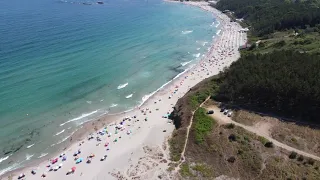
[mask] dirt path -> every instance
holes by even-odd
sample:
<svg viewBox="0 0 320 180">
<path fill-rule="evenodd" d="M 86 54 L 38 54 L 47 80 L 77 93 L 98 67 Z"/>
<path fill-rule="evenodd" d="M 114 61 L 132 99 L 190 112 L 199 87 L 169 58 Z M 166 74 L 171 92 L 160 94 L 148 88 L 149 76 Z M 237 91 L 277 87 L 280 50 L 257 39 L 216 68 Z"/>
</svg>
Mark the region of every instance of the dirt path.
<svg viewBox="0 0 320 180">
<path fill-rule="evenodd" d="M 221 113 L 219 108 L 215 106 L 212 105 L 212 106 L 207 107 L 207 109 L 214 110 L 214 114 L 210 115 L 221 124 L 225 124 L 232 123 L 236 125 L 245 129 L 246 130 L 256 134 L 263 137 L 272 142 L 273 142 L 274 145 L 280 147 L 289 151 L 293 151 L 301 155 L 320 161 L 320 157 L 314 155 L 297 149 L 289 146 L 278 141 L 272 138 L 269 133 L 268 130 L 270 127 L 267 123 L 256 126 L 250 126 L 244 125 L 234 121 L 229 117 L 226 116 Z"/>
<path fill-rule="evenodd" d="M 207 97 L 205 101 L 202 103 L 200 105 L 196 110 L 192 112 L 192 117 L 191 115 L 189 126 L 187 128 L 187 132 L 184 146 L 183 151 L 182 150 L 180 161 L 177 167 L 177 168 L 173 171 L 178 172 L 180 168 L 180 166 L 184 161 L 185 163 L 185 152 L 189 136 L 190 128 L 192 127 L 193 121 L 193 117 L 194 113 L 198 110 L 198 108 L 202 107 L 205 102 L 209 99 L 210 99 L 210 95 L 209 97 Z"/>
</svg>

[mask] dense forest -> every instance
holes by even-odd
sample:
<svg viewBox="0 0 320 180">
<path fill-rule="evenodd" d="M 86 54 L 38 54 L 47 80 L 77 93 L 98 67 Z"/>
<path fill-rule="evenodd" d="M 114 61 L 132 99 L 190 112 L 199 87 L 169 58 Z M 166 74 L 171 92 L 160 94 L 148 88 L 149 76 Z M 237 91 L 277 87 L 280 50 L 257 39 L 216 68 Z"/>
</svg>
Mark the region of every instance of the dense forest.
<svg viewBox="0 0 320 180">
<path fill-rule="evenodd" d="M 235 16 L 239 18 L 244 18 L 251 26 L 254 34 L 260 36 L 274 32 L 276 30 L 282 30 L 296 28 L 300 28 L 313 27 L 320 23 L 320 0 L 308 0 L 304 1 L 300 0 L 238 0 L 221 0 L 216 4 L 216 8 L 222 11 L 225 10 L 229 10 L 233 11 Z"/>
<path fill-rule="evenodd" d="M 219 94 L 215 98 L 220 101 L 228 102 L 234 104 L 244 107 L 265 111 L 302 119 L 305 121 L 319 123 L 320 113 L 320 60 L 319 56 L 306 53 L 301 53 L 294 51 L 274 51 L 276 52 L 266 54 L 252 53 L 242 56 L 239 60 L 231 65 L 230 68 L 221 74 L 221 79 L 224 82 L 220 84 Z"/>
</svg>

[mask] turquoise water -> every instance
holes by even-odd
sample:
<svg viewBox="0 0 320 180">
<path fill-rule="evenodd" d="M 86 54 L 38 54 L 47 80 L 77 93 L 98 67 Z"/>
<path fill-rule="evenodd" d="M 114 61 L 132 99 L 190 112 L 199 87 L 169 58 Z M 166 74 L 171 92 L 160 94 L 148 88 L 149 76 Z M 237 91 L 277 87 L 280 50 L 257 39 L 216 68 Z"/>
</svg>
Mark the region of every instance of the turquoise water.
<svg viewBox="0 0 320 180">
<path fill-rule="evenodd" d="M 210 13 L 197 8 L 175 3 L 167 3 L 160 0 L 151 0 L 147 1 L 139 0 L 106 0 L 102 6 L 90 1 L 79 1 L 31 0 L 27 1 L 17 0 L 1 0 L 0 5 L 0 171 L 8 167 L 13 167 L 28 162 L 54 150 L 64 140 L 82 123 L 106 113 L 114 113 L 130 109 L 142 103 L 148 95 L 196 62 L 202 55 L 206 53 L 211 41 L 216 29 L 210 26 L 215 20 Z M 93 3 L 85 6 L 83 2 Z"/>
</svg>

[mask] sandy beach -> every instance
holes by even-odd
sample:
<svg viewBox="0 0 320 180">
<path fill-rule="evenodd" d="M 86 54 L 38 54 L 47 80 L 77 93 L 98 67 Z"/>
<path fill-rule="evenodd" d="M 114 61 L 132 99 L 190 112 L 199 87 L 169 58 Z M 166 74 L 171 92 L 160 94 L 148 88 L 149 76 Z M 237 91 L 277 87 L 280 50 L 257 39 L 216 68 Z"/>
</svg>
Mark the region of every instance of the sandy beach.
<svg viewBox="0 0 320 180">
<path fill-rule="evenodd" d="M 212 39 L 211 46 L 207 53 L 198 64 L 195 65 L 173 80 L 157 92 L 147 101 L 140 107 L 128 112 L 102 118 L 100 123 L 91 135 L 86 135 L 80 140 L 72 140 L 73 144 L 68 148 L 57 154 L 62 154 L 61 157 L 58 155 L 35 166 L 29 167 L 10 174 L 6 174 L 3 179 L 8 179 L 8 175 L 17 180 L 20 174 L 24 173 L 24 179 L 36 180 L 43 179 L 53 180 L 62 179 L 93 180 L 116 179 L 160 179 L 172 179 L 173 177 L 166 171 L 170 162 L 167 141 L 174 129 L 174 125 L 167 117 L 178 100 L 182 96 L 189 91 L 189 89 L 204 79 L 217 74 L 240 57 L 238 49 L 241 45 L 245 44 L 247 40 L 246 34 L 240 32 L 241 26 L 235 22 L 230 22 L 230 20 L 226 15 L 211 7 L 205 2 L 185 2 L 182 4 L 195 6 L 212 13 L 220 23 L 211 24 L 219 29 L 216 35 Z M 75 171 L 67 175 L 67 173 L 75 166 Z M 90 130 L 86 129 L 82 131 L 82 134 Z M 31 174 L 31 170 L 35 170 L 36 174 Z M 55 158 L 58 162 L 51 163 Z M 76 159 L 83 162 L 76 163 Z M 74 156 L 75 152 L 79 155 Z M 42 177 L 43 173 L 46 177 Z M 91 162 L 87 163 L 89 159 Z"/>
</svg>

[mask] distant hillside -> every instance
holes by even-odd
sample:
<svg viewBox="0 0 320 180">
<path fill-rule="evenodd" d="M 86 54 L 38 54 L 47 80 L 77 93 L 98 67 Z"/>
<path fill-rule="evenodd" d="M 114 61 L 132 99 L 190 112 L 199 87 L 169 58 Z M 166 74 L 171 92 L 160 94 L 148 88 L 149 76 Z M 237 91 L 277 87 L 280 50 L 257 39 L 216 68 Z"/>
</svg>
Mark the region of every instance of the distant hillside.
<svg viewBox="0 0 320 180">
<path fill-rule="evenodd" d="M 276 30 L 282 30 L 294 28 L 305 28 L 309 26 L 313 27 L 320 23 L 320 2 L 317 0 L 308 0 L 304 1 L 298 0 L 295 1 L 285 0 L 225 0 L 221 0 L 216 4 L 216 8 L 220 10 L 230 10 L 234 12 L 236 17 L 245 19 L 252 26 L 253 30 L 252 32 L 260 36 L 266 34 L 272 33 Z"/>
</svg>

